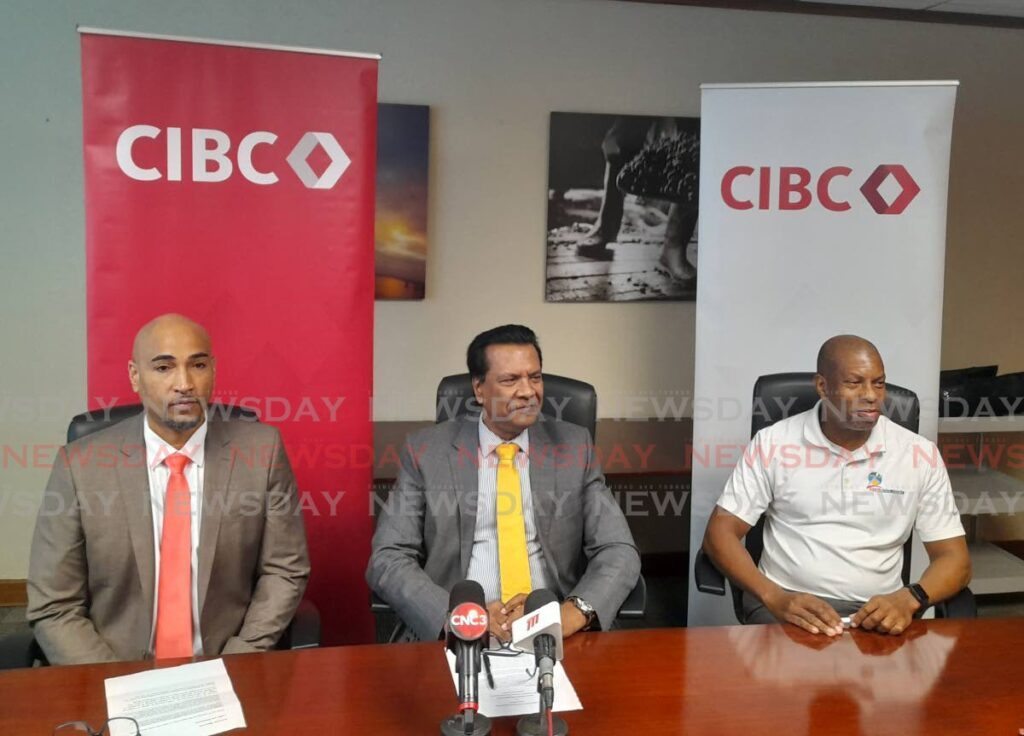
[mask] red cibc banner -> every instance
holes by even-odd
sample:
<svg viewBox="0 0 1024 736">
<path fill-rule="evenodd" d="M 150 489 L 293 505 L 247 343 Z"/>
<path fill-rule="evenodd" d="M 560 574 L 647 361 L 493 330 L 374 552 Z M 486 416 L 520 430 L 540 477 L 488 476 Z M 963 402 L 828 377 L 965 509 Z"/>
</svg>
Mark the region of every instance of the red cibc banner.
<svg viewBox="0 0 1024 736">
<path fill-rule="evenodd" d="M 321 610 L 324 645 L 372 641 L 372 625 L 364 577 L 372 530 L 368 499 L 372 478 L 373 243 L 378 56 L 82 31 L 87 279 L 88 389 L 91 410 L 139 400 L 130 390 L 126 368 L 134 333 L 147 321 L 165 312 L 179 312 L 208 327 L 217 361 L 215 402 L 245 406 L 281 430 L 300 489 L 313 572 L 306 596 Z"/>
</svg>

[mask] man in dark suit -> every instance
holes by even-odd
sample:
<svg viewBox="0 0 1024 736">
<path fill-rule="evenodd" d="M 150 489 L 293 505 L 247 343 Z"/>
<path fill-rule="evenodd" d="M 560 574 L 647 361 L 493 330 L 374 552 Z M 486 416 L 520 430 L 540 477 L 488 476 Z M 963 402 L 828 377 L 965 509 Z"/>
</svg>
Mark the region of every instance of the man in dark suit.
<svg viewBox="0 0 1024 736">
<path fill-rule="evenodd" d="M 271 649 L 287 627 L 303 595 L 309 573 L 305 533 L 294 479 L 277 430 L 255 422 L 208 420 L 207 406 L 214 384 L 215 364 L 209 337 L 202 327 L 178 315 L 163 315 L 143 327 L 136 338 L 128 368 L 131 384 L 143 403 L 145 412 L 65 446 L 54 465 L 33 536 L 28 583 L 28 618 L 47 658 L 54 664 L 210 655 Z"/>
<path fill-rule="evenodd" d="M 478 580 L 487 594 L 492 634 L 507 640 L 513 620 L 521 616 L 526 595 L 536 588 L 549 588 L 562 599 L 563 635 L 568 636 L 584 628 L 608 628 L 640 575 L 639 555 L 623 515 L 604 482 L 588 431 L 575 425 L 546 418 L 538 423 L 543 397 L 540 348 L 533 331 L 518 325 L 505 325 L 477 335 L 466 352 L 474 393 L 483 410 L 479 418 L 455 419 L 412 434 L 400 455 L 401 472 L 379 517 L 366 580 L 421 640 L 437 639 L 444 626 L 450 588 L 462 578 Z"/>
</svg>

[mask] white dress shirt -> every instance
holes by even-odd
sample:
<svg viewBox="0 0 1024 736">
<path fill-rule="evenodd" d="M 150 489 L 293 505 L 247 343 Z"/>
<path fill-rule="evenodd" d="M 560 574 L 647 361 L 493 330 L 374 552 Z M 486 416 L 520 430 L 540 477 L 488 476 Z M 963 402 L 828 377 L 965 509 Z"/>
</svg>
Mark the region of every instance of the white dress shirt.
<svg viewBox="0 0 1024 736">
<path fill-rule="evenodd" d="M 481 419 L 479 423 L 478 478 L 476 505 L 477 509 L 474 536 L 467 577 L 480 583 L 484 590 L 487 602 L 492 602 L 501 599 L 500 571 L 496 517 L 497 480 L 498 457 L 495 449 L 505 442 L 490 430 Z M 528 430 L 524 430 L 521 434 L 509 441 L 519 446 L 514 462 L 519 475 L 532 587 L 536 589 L 547 587 L 546 567 L 538 537 L 533 507 L 529 471 L 529 445 Z"/>
<path fill-rule="evenodd" d="M 163 461 L 171 454 L 180 453 L 188 456 L 192 461 L 183 469 L 190 491 L 191 531 L 191 589 L 194 656 L 203 656 L 203 646 L 199 623 L 198 596 L 198 554 L 203 486 L 207 422 L 203 422 L 181 449 L 177 450 L 161 438 L 151 429 L 148 418 L 144 423 L 144 436 L 152 513 L 155 570 L 154 575 L 153 620 L 149 649 L 150 654 L 154 654 L 160 571 L 160 547 L 165 499 L 170 470 Z"/>
</svg>

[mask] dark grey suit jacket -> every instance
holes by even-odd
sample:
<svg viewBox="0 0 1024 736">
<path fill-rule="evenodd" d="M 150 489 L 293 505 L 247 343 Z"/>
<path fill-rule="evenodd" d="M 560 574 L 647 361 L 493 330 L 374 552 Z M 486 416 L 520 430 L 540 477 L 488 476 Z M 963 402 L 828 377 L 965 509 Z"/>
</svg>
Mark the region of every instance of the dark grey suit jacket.
<svg viewBox="0 0 1024 736">
<path fill-rule="evenodd" d="M 151 502 L 142 423 L 142 413 L 66 446 L 55 462 L 38 517 L 30 557 L 27 616 L 48 659 L 55 664 L 142 659 L 147 655 L 153 624 L 155 564 Z M 203 651 L 207 655 L 270 649 L 286 629 L 302 597 L 310 571 L 304 526 L 293 475 L 276 428 L 256 422 L 210 420 L 207 436 L 198 560 L 198 594 Z"/>
<path fill-rule="evenodd" d="M 400 475 L 379 515 L 366 577 L 369 583 L 421 640 L 437 639 L 445 623 L 450 588 L 467 575 L 476 524 L 479 437 L 476 419 L 456 419 L 413 433 L 400 454 Z M 639 578 L 640 566 L 639 554 L 623 514 L 608 489 L 595 458 L 589 432 L 573 424 L 546 419 L 529 428 L 531 490 L 538 534 L 546 565 L 549 586 L 562 598 L 575 594 L 595 607 L 599 625 L 607 628 Z"/>
</svg>

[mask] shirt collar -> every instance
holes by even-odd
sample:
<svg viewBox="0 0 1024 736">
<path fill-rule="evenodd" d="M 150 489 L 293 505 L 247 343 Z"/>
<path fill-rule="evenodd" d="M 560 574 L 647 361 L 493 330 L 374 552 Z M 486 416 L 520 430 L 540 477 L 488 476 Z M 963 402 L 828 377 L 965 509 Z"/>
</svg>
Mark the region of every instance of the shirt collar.
<svg viewBox="0 0 1024 736">
<path fill-rule="evenodd" d="M 494 454 L 498 445 L 506 443 L 506 441 L 502 439 L 489 429 L 483 420 L 483 415 L 481 414 L 478 424 L 478 431 L 479 443 L 481 454 L 485 457 Z M 508 441 L 517 445 L 521 452 L 528 455 L 529 449 L 529 444 L 528 429 L 524 429 L 519 435 Z"/>
<path fill-rule="evenodd" d="M 148 416 L 144 420 L 144 438 L 146 449 L 147 465 L 151 470 L 162 464 L 165 458 L 174 453 L 180 453 L 186 455 L 196 467 L 202 468 L 205 460 L 205 442 L 208 426 L 208 421 L 204 421 L 196 430 L 180 450 L 176 449 L 155 433 L 150 426 Z"/>
<path fill-rule="evenodd" d="M 861 453 L 872 455 L 884 453 L 886 448 L 885 439 L 885 425 L 889 421 L 884 415 L 880 415 L 865 444 L 853 451 L 848 451 L 834 443 L 825 436 L 821 428 L 820 421 L 821 400 L 819 399 L 812 410 L 806 412 L 806 417 L 804 425 L 804 437 L 807 442 L 815 446 L 831 450 L 837 454 L 850 455 Z"/>
</svg>

